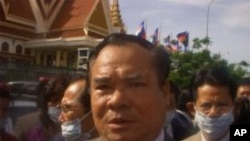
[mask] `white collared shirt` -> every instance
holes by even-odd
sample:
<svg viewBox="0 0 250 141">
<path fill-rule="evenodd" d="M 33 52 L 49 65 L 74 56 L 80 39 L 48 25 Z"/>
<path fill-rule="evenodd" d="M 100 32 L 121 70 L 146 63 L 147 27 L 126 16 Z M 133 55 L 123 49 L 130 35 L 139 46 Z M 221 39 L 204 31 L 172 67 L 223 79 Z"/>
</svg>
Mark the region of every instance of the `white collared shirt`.
<svg viewBox="0 0 250 141">
<path fill-rule="evenodd" d="M 162 129 L 160 133 L 156 139 L 153 141 L 164 141 L 164 130 Z"/>
<path fill-rule="evenodd" d="M 192 124 L 193 124 L 191 117 L 189 116 L 184 112 L 180 110 L 177 110 L 175 111 L 181 114 Z"/>
<path fill-rule="evenodd" d="M 220 141 L 229 141 L 229 130 L 227 133 Z M 201 133 L 201 141 L 206 141 L 206 140 L 202 132 Z"/>
<path fill-rule="evenodd" d="M 172 124 L 169 124 L 167 128 L 167 132 L 170 137 L 173 138 L 173 133 Z"/>
</svg>

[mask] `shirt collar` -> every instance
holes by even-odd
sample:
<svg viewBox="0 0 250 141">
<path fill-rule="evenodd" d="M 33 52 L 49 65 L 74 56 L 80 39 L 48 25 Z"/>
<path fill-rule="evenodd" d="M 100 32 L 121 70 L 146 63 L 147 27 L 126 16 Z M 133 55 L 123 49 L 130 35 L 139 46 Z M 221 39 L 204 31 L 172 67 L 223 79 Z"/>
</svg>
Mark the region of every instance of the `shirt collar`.
<svg viewBox="0 0 250 141">
<path fill-rule="evenodd" d="M 166 130 L 168 134 L 172 139 L 173 137 L 173 133 L 172 124 L 169 124 L 167 128 L 166 129 L 168 130 Z"/>
<path fill-rule="evenodd" d="M 192 123 L 192 121 L 191 117 L 184 112 L 179 110 L 177 110 L 175 111 L 181 114 L 191 123 Z"/>
<path fill-rule="evenodd" d="M 160 133 L 156 139 L 153 141 L 164 141 L 164 130 L 162 129 Z"/>
<path fill-rule="evenodd" d="M 227 132 L 227 134 L 219 141 L 229 141 L 229 132 Z M 206 141 L 206 140 L 203 134 L 202 135 L 202 131 L 200 131 L 201 133 L 200 132 L 201 136 L 201 141 Z"/>
</svg>

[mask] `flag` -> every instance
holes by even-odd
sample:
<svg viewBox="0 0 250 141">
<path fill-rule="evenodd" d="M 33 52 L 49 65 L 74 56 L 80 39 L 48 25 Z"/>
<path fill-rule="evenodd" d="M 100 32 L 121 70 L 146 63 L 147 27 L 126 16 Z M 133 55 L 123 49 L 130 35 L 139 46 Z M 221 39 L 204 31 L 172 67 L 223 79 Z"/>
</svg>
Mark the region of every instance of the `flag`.
<svg viewBox="0 0 250 141">
<path fill-rule="evenodd" d="M 168 52 L 173 53 L 179 51 L 178 45 L 174 44 L 168 44 L 164 47 L 166 48 Z"/>
<path fill-rule="evenodd" d="M 152 42 L 155 47 L 157 47 L 159 44 L 159 30 L 157 27 L 156 30 L 155 30 L 153 35 L 152 36 Z"/>
<path fill-rule="evenodd" d="M 182 32 L 177 34 L 177 38 L 180 42 L 184 42 L 186 40 L 188 32 L 184 31 L 186 32 Z"/>
<path fill-rule="evenodd" d="M 145 39 L 146 39 L 146 33 L 144 24 L 144 20 L 143 22 L 141 22 L 137 30 L 136 35 Z"/>
<path fill-rule="evenodd" d="M 186 36 L 186 40 L 185 40 L 182 42 L 185 48 L 187 48 L 189 43 L 189 33 L 187 31 Z"/>
<path fill-rule="evenodd" d="M 169 34 L 165 39 L 164 37 L 164 43 L 169 44 L 171 43 L 171 38 Z"/>
<path fill-rule="evenodd" d="M 172 40 L 170 35 L 168 35 L 165 39 L 164 37 L 165 48 L 166 48 L 168 52 L 173 53 L 179 51 L 180 49 L 179 45 L 177 40 L 173 39 Z"/>
</svg>

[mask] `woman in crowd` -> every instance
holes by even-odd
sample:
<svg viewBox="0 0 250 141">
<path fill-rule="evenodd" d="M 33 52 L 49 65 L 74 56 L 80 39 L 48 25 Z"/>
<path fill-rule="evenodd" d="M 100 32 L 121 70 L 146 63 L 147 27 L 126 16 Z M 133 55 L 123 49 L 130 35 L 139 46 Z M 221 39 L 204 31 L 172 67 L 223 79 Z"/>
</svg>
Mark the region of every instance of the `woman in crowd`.
<svg viewBox="0 0 250 141">
<path fill-rule="evenodd" d="M 44 87 L 40 92 L 41 104 L 40 123 L 38 124 L 28 132 L 27 139 L 29 141 L 63 141 L 63 139 L 61 135 L 61 131 L 60 124 L 58 120 L 61 111 L 60 108 L 60 103 L 63 96 L 63 94 L 68 85 L 70 80 L 69 76 L 65 76 L 61 75 L 50 79 Z"/>
</svg>

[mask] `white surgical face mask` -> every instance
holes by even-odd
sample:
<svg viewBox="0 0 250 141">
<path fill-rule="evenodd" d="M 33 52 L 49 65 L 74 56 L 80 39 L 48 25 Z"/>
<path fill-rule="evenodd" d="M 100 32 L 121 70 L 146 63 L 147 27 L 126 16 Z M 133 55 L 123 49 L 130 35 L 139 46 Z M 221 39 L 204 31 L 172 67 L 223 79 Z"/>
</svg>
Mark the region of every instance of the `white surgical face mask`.
<svg viewBox="0 0 250 141">
<path fill-rule="evenodd" d="M 48 109 L 48 114 L 50 119 L 55 123 L 59 123 L 59 118 L 61 111 L 59 108 L 51 106 L 49 106 Z"/>
<path fill-rule="evenodd" d="M 214 138 L 214 139 L 218 138 L 223 135 L 227 132 L 229 131 L 229 127 L 230 125 L 233 121 L 233 114 L 231 109 L 230 111 L 224 114 L 219 117 L 215 118 L 211 118 L 202 113 L 203 112 L 197 111 L 195 113 L 195 121 L 200 129 L 207 134 L 210 138 Z"/>
<path fill-rule="evenodd" d="M 81 119 L 78 118 L 74 120 L 67 122 L 62 123 L 61 126 L 62 132 L 62 136 L 68 141 L 77 141 L 81 138 L 85 139 L 89 139 L 90 138 L 90 134 L 84 133 L 82 133 L 81 125 L 81 121 L 85 119 L 86 119 L 86 117 L 92 112 L 88 112 L 88 113 L 84 115 Z"/>
</svg>

